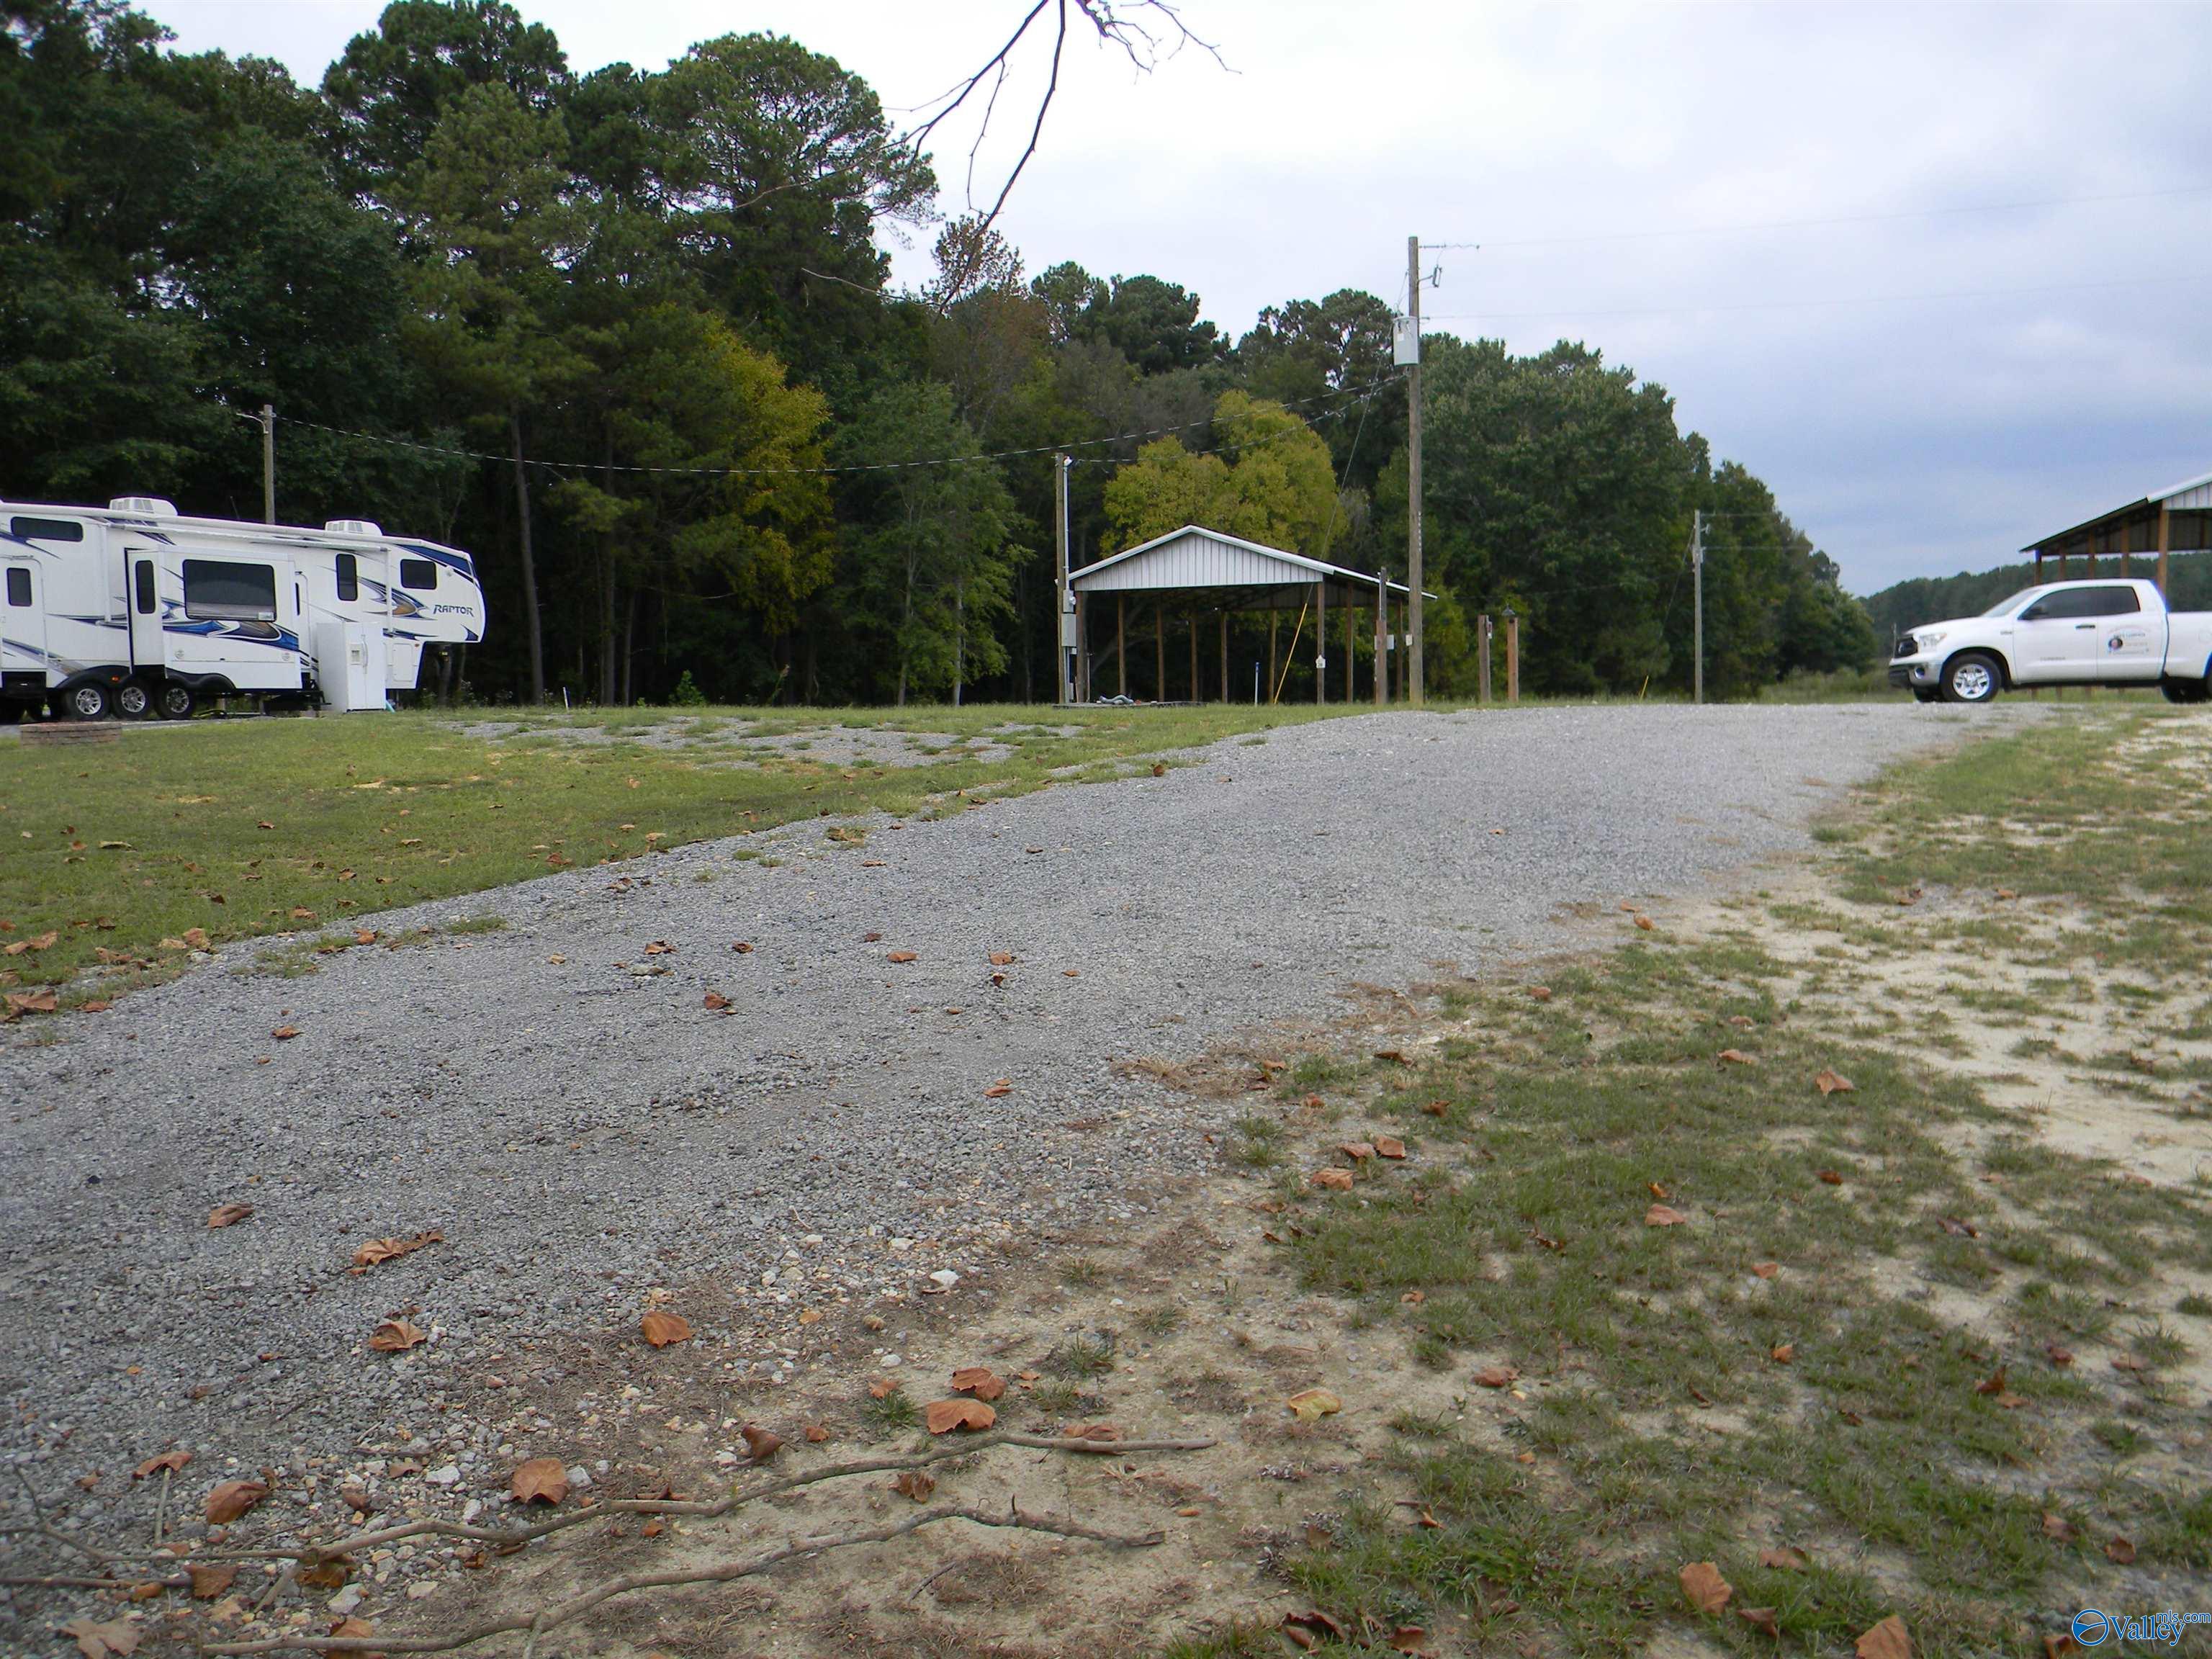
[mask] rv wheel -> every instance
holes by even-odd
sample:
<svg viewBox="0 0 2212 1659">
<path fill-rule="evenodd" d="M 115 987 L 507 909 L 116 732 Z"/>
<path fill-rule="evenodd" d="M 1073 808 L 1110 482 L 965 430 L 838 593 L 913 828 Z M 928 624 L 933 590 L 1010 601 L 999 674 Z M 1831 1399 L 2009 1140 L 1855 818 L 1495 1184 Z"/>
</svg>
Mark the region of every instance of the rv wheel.
<svg viewBox="0 0 2212 1659">
<path fill-rule="evenodd" d="M 172 720 L 187 720 L 195 711 L 197 705 L 196 693 L 189 687 L 172 680 L 164 684 L 158 700 L 159 711 L 162 717 Z"/>
<path fill-rule="evenodd" d="M 125 719 L 143 720 L 152 717 L 155 709 L 155 697 L 143 682 L 133 679 L 125 682 L 115 693 L 114 702 L 117 713 Z"/>
<path fill-rule="evenodd" d="M 106 688 L 99 684 L 88 682 L 71 688 L 59 698 L 60 712 L 67 719 L 90 721 L 107 717 L 111 708 L 111 699 Z"/>
<path fill-rule="evenodd" d="M 0 699 L 0 726 L 12 726 L 21 722 L 26 712 L 24 704 L 11 699 Z"/>
</svg>

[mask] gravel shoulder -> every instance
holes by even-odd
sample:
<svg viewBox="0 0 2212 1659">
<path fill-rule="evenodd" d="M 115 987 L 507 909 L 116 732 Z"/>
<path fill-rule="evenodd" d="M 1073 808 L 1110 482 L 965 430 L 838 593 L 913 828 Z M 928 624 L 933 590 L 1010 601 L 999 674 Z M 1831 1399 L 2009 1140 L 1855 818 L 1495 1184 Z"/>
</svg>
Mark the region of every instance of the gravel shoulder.
<svg viewBox="0 0 2212 1659">
<path fill-rule="evenodd" d="M 1811 816 L 1893 758 L 2033 716 L 1881 705 L 1730 708 L 1556 708 L 1334 720 L 1222 744 L 1155 776 L 1044 791 L 932 821 L 867 824 L 864 842 L 833 842 L 810 823 L 370 918 L 380 942 L 318 958 L 297 978 L 253 971 L 270 942 L 245 946 L 47 1042 L 0 1049 L 0 1321 L 15 1336 L 0 1360 L 1 1451 L 50 1494 L 92 1468 L 114 1474 L 173 1443 L 198 1449 L 195 1472 L 309 1461 L 400 1438 L 457 1379 L 534 1338 L 635 1327 L 653 1291 L 706 1285 L 732 1377 L 774 1382 L 805 1363 L 787 1329 L 793 1304 L 912 1297 L 940 1269 L 972 1276 L 1008 1237 L 1140 1220 L 1147 1186 L 1188 1164 L 1207 1127 L 1129 1060 L 1175 1060 L 1256 1024 L 1325 1017 L 1348 988 L 1474 973 L 1571 938 L 1566 907 L 1691 892 L 1747 866 L 1802 850 Z M 359 1273 L 346 1270 L 358 1244 L 433 1229 L 444 1241 Z M 422 1349 L 394 1358 L 366 1350 L 374 1327 L 397 1316 L 433 1334 Z M 83 1525 L 149 1507 L 145 1486 L 73 1504 Z M 427 1460 L 490 1451 L 416 1435 Z M 210 1231 L 210 1210 L 248 1202 L 250 1220 Z"/>
</svg>

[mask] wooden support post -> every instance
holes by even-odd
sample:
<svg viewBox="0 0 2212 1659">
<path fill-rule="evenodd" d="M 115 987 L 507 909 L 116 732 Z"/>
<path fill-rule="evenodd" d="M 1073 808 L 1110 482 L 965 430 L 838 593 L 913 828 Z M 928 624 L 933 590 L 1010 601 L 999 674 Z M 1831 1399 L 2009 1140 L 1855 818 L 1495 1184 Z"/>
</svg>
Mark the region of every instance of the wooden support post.
<svg viewBox="0 0 2212 1659">
<path fill-rule="evenodd" d="M 1190 698 L 1194 703 L 1202 703 L 1204 700 L 1200 669 L 1199 632 L 1199 614 L 1194 609 L 1189 615 L 1189 624 Z"/>
<path fill-rule="evenodd" d="M 1386 571 L 1379 569 L 1376 573 L 1377 588 L 1373 617 L 1374 628 L 1373 654 L 1373 702 L 1377 708 L 1387 706 L 1389 690 L 1389 635 L 1388 620 L 1389 592 Z"/>
<path fill-rule="evenodd" d="M 1477 620 L 1478 688 L 1479 704 L 1486 705 L 1492 700 L 1492 619 L 1486 614 L 1480 614 Z"/>
<path fill-rule="evenodd" d="M 1127 652 L 1126 648 L 1127 600 L 1126 593 L 1117 594 L 1116 638 L 1116 659 L 1119 694 L 1126 698 L 1128 690 Z"/>
<path fill-rule="evenodd" d="M 1519 651 L 1520 618 L 1517 613 L 1509 610 L 1506 619 L 1506 695 L 1508 702 L 1517 704 L 1519 693 Z"/>
<path fill-rule="evenodd" d="M 1156 661 L 1155 702 L 1166 702 L 1164 641 L 1164 601 L 1155 603 Z"/>
<path fill-rule="evenodd" d="M 2167 594 L 2171 541 L 2171 509 L 2161 504 L 2158 520 L 2157 568 L 2156 581 L 2162 597 Z"/>
<path fill-rule="evenodd" d="M 1314 584 L 1316 626 L 1316 702 L 1317 706 L 1326 704 L 1326 601 L 1325 581 L 1317 581 Z"/>
<path fill-rule="evenodd" d="M 1219 647 L 1222 700 L 1224 703 L 1231 701 L 1231 692 L 1230 672 L 1229 639 L 1229 611 L 1224 605 L 1219 614 Z"/>
<path fill-rule="evenodd" d="M 1278 673 L 1278 641 L 1279 611 L 1271 605 L 1269 615 L 1267 673 L 1266 685 L 1268 703 L 1272 704 L 1277 701 Z"/>
<path fill-rule="evenodd" d="M 1074 597 L 1075 616 L 1076 652 L 1074 696 L 1079 704 L 1086 704 L 1091 702 L 1091 655 L 1088 641 L 1086 595 L 1079 591 Z"/>
<path fill-rule="evenodd" d="M 1348 704 L 1356 700 L 1356 637 L 1354 630 L 1354 610 L 1347 594 L 1344 611 L 1345 664 L 1344 668 L 1344 701 Z"/>
</svg>

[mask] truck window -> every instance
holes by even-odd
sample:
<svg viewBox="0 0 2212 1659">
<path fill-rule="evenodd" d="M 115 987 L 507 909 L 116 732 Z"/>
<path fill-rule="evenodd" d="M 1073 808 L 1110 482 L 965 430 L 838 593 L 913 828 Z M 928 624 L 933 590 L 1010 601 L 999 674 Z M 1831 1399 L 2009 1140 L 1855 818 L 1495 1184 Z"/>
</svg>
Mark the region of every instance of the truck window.
<svg viewBox="0 0 2212 1659">
<path fill-rule="evenodd" d="M 356 602 L 359 597 L 357 556 L 343 552 L 336 555 L 336 592 L 337 599 L 342 602 Z"/>
<path fill-rule="evenodd" d="M 437 583 L 437 565 L 432 559 L 403 558 L 399 565 L 400 583 L 403 586 L 410 589 L 425 591 L 435 590 Z"/>
<path fill-rule="evenodd" d="M 2135 613 L 2141 610 L 2140 598 L 2134 587 L 2117 585 L 2065 589 L 2050 593 L 2022 612 L 2020 620 L 2024 622 L 2078 619 Z"/>
<path fill-rule="evenodd" d="M 10 522 L 10 534 L 16 538 L 76 543 L 84 540 L 84 528 L 82 523 L 29 517 L 14 517 Z"/>
<path fill-rule="evenodd" d="M 6 594 L 8 605 L 14 607 L 29 607 L 32 604 L 32 590 L 29 571 L 22 567 L 10 567 L 6 573 Z"/>
<path fill-rule="evenodd" d="M 276 573 L 272 565 L 188 559 L 182 563 L 185 614 L 192 619 L 274 622 L 276 618 Z"/>
</svg>

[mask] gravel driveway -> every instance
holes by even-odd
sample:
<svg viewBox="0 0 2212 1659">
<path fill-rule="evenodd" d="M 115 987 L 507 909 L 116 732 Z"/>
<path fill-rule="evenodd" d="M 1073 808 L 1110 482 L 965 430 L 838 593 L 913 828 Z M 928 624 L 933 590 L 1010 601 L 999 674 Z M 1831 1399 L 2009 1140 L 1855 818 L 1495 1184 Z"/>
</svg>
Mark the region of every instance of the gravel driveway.
<svg viewBox="0 0 2212 1659">
<path fill-rule="evenodd" d="M 1150 1174 L 1188 1163 L 1204 1123 L 1117 1057 L 1184 1054 L 1254 1021 L 1325 1014 L 1348 981 L 1402 985 L 1454 962 L 1471 971 L 1556 941 L 1559 905 L 1688 891 L 1726 868 L 1805 846 L 1807 817 L 1895 756 L 1990 724 L 1991 717 L 1903 706 L 1565 708 L 1327 721 L 1223 744 L 1157 777 L 1047 791 L 939 821 L 872 825 L 863 845 L 832 844 L 814 823 L 371 919 L 385 933 L 490 914 L 505 927 L 343 951 L 303 978 L 249 972 L 267 941 L 64 1026 L 17 1025 L 0 1039 L 0 1285 L 2 1453 L 37 1464 L 48 1491 L 83 1466 L 116 1471 L 174 1442 L 254 1462 L 350 1449 L 406 1422 L 461 1371 L 530 1334 L 634 1325 L 648 1288 L 719 1283 L 732 1370 L 761 1380 L 793 1365 L 790 1304 L 911 1291 L 930 1269 L 972 1274 L 994 1237 L 1114 1215 Z M 344 1271 L 358 1243 L 435 1228 L 445 1241 L 358 1275 Z M 396 1362 L 362 1346 L 377 1321 L 403 1312 L 437 1340 Z M 210 1209 L 233 1200 L 255 1206 L 245 1224 L 210 1231 Z"/>
</svg>

